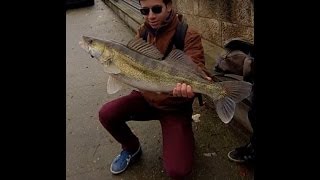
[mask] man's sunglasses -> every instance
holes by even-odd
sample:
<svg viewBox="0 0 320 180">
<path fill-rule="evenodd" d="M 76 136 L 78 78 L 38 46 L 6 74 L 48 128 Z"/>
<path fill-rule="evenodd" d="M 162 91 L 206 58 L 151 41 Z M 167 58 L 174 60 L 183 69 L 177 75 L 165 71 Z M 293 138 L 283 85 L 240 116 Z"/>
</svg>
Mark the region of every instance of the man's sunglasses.
<svg viewBox="0 0 320 180">
<path fill-rule="evenodd" d="M 150 11 L 150 9 L 151 9 L 154 14 L 160 14 L 162 11 L 162 6 L 160 5 L 156 5 L 150 8 L 146 8 L 147 7 L 140 9 L 141 14 L 144 15 L 148 15 Z"/>
</svg>

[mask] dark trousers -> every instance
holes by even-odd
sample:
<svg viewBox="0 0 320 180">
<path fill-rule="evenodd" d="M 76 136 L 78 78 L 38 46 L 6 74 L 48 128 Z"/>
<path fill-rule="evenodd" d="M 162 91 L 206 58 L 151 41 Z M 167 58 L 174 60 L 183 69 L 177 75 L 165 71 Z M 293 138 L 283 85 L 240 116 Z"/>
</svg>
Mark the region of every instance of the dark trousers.
<svg viewBox="0 0 320 180">
<path fill-rule="evenodd" d="M 163 164 L 167 174 L 171 177 L 178 179 L 187 175 L 191 172 L 194 156 L 194 138 L 192 128 L 192 106 L 188 110 L 174 111 L 165 111 L 157 109 L 149 105 L 138 91 L 133 91 L 128 95 L 107 103 L 102 107 L 99 113 L 99 118 L 101 123 L 116 140 L 122 145 L 122 149 L 133 152 L 136 151 L 139 146 L 139 140 L 132 132 L 126 123 L 126 122 L 131 120 L 140 121 L 145 121 L 154 119 L 158 119 L 161 123 L 163 140 Z M 151 129 L 149 133 L 153 133 Z"/>
</svg>

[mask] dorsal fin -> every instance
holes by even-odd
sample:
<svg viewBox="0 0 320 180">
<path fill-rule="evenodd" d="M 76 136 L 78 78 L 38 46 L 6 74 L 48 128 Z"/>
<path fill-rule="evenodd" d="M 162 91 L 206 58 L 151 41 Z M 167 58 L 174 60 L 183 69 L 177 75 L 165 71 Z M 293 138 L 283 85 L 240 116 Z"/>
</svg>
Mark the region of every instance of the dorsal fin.
<svg viewBox="0 0 320 180">
<path fill-rule="evenodd" d="M 185 69 L 190 72 L 193 73 L 194 73 L 205 79 L 206 79 L 207 76 L 203 70 L 194 62 L 193 62 L 191 58 L 182 51 L 178 49 L 175 49 L 171 51 L 165 60 L 162 60 L 166 63 L 171 64 L 176 67 L 180 69 Z"/>
<path fill-rule="evenodd" d="M 161 60 L 163 56 L 159 50 L 154 46 L 151 44 L 146 42 L 141 38 L 134 38 L 128 42 L 127 47 L 144 55 L 155 59 Z"/>
</svg>

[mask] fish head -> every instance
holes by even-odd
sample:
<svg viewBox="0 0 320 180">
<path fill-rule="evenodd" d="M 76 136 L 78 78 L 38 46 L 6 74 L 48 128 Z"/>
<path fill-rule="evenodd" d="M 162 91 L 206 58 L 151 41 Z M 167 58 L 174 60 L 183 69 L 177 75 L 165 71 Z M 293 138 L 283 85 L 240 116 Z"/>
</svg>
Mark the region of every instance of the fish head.
<svg viewBox="0 0 320 180">
<path fill-rule="evenodd" d="M 113 47 L 115 43 L 112 41 L 105 41 L 97 39 L 90 37 L 83 36 L 83 41 L 79 42 L 80 46 L 91 55 L 92 58 L 96 58 L 97 59 L 103 64 L 104 68 L 105 71 L 110 74 L 118 74 L 121 72 L 119 68 L 115 65 L 113 61 L 114 55 L 114 47 Z"/>
<path fill-rule="evenodd" d="M 99 59 L 102 55 L 103 54 L 107 57 L 111 56 L 112 53 L 111 52 L 108 48 L 105 47 L 105 43 L 102 41 L 98 39 L 93 38 L 91 37 L 83 36 L 83 40 L 79 42 L 80 45 L 84 50 L 90 54 L 92 58 L 96 58 Z"/>
</svg>

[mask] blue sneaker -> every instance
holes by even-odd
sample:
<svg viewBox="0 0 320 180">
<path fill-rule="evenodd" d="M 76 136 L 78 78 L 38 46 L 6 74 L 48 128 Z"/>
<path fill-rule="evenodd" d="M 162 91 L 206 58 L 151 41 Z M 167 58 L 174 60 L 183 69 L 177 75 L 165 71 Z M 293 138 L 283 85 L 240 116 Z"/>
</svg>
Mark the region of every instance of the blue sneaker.
<svg viewBox="0 0 320 180">
<path fill-rule="evenodd" d="M 142 153 L 141 146 L 139 146 L 138 150 L 134 153 L 133 154 L 128 152 L 128 151 L 123 150 L 113 161 L 111 164 L 110 169 L 111 173 L 114 174 L 119 174 L 126 170 L 129 165 L 135 161 L 139 159 Z"/>
</svg>

